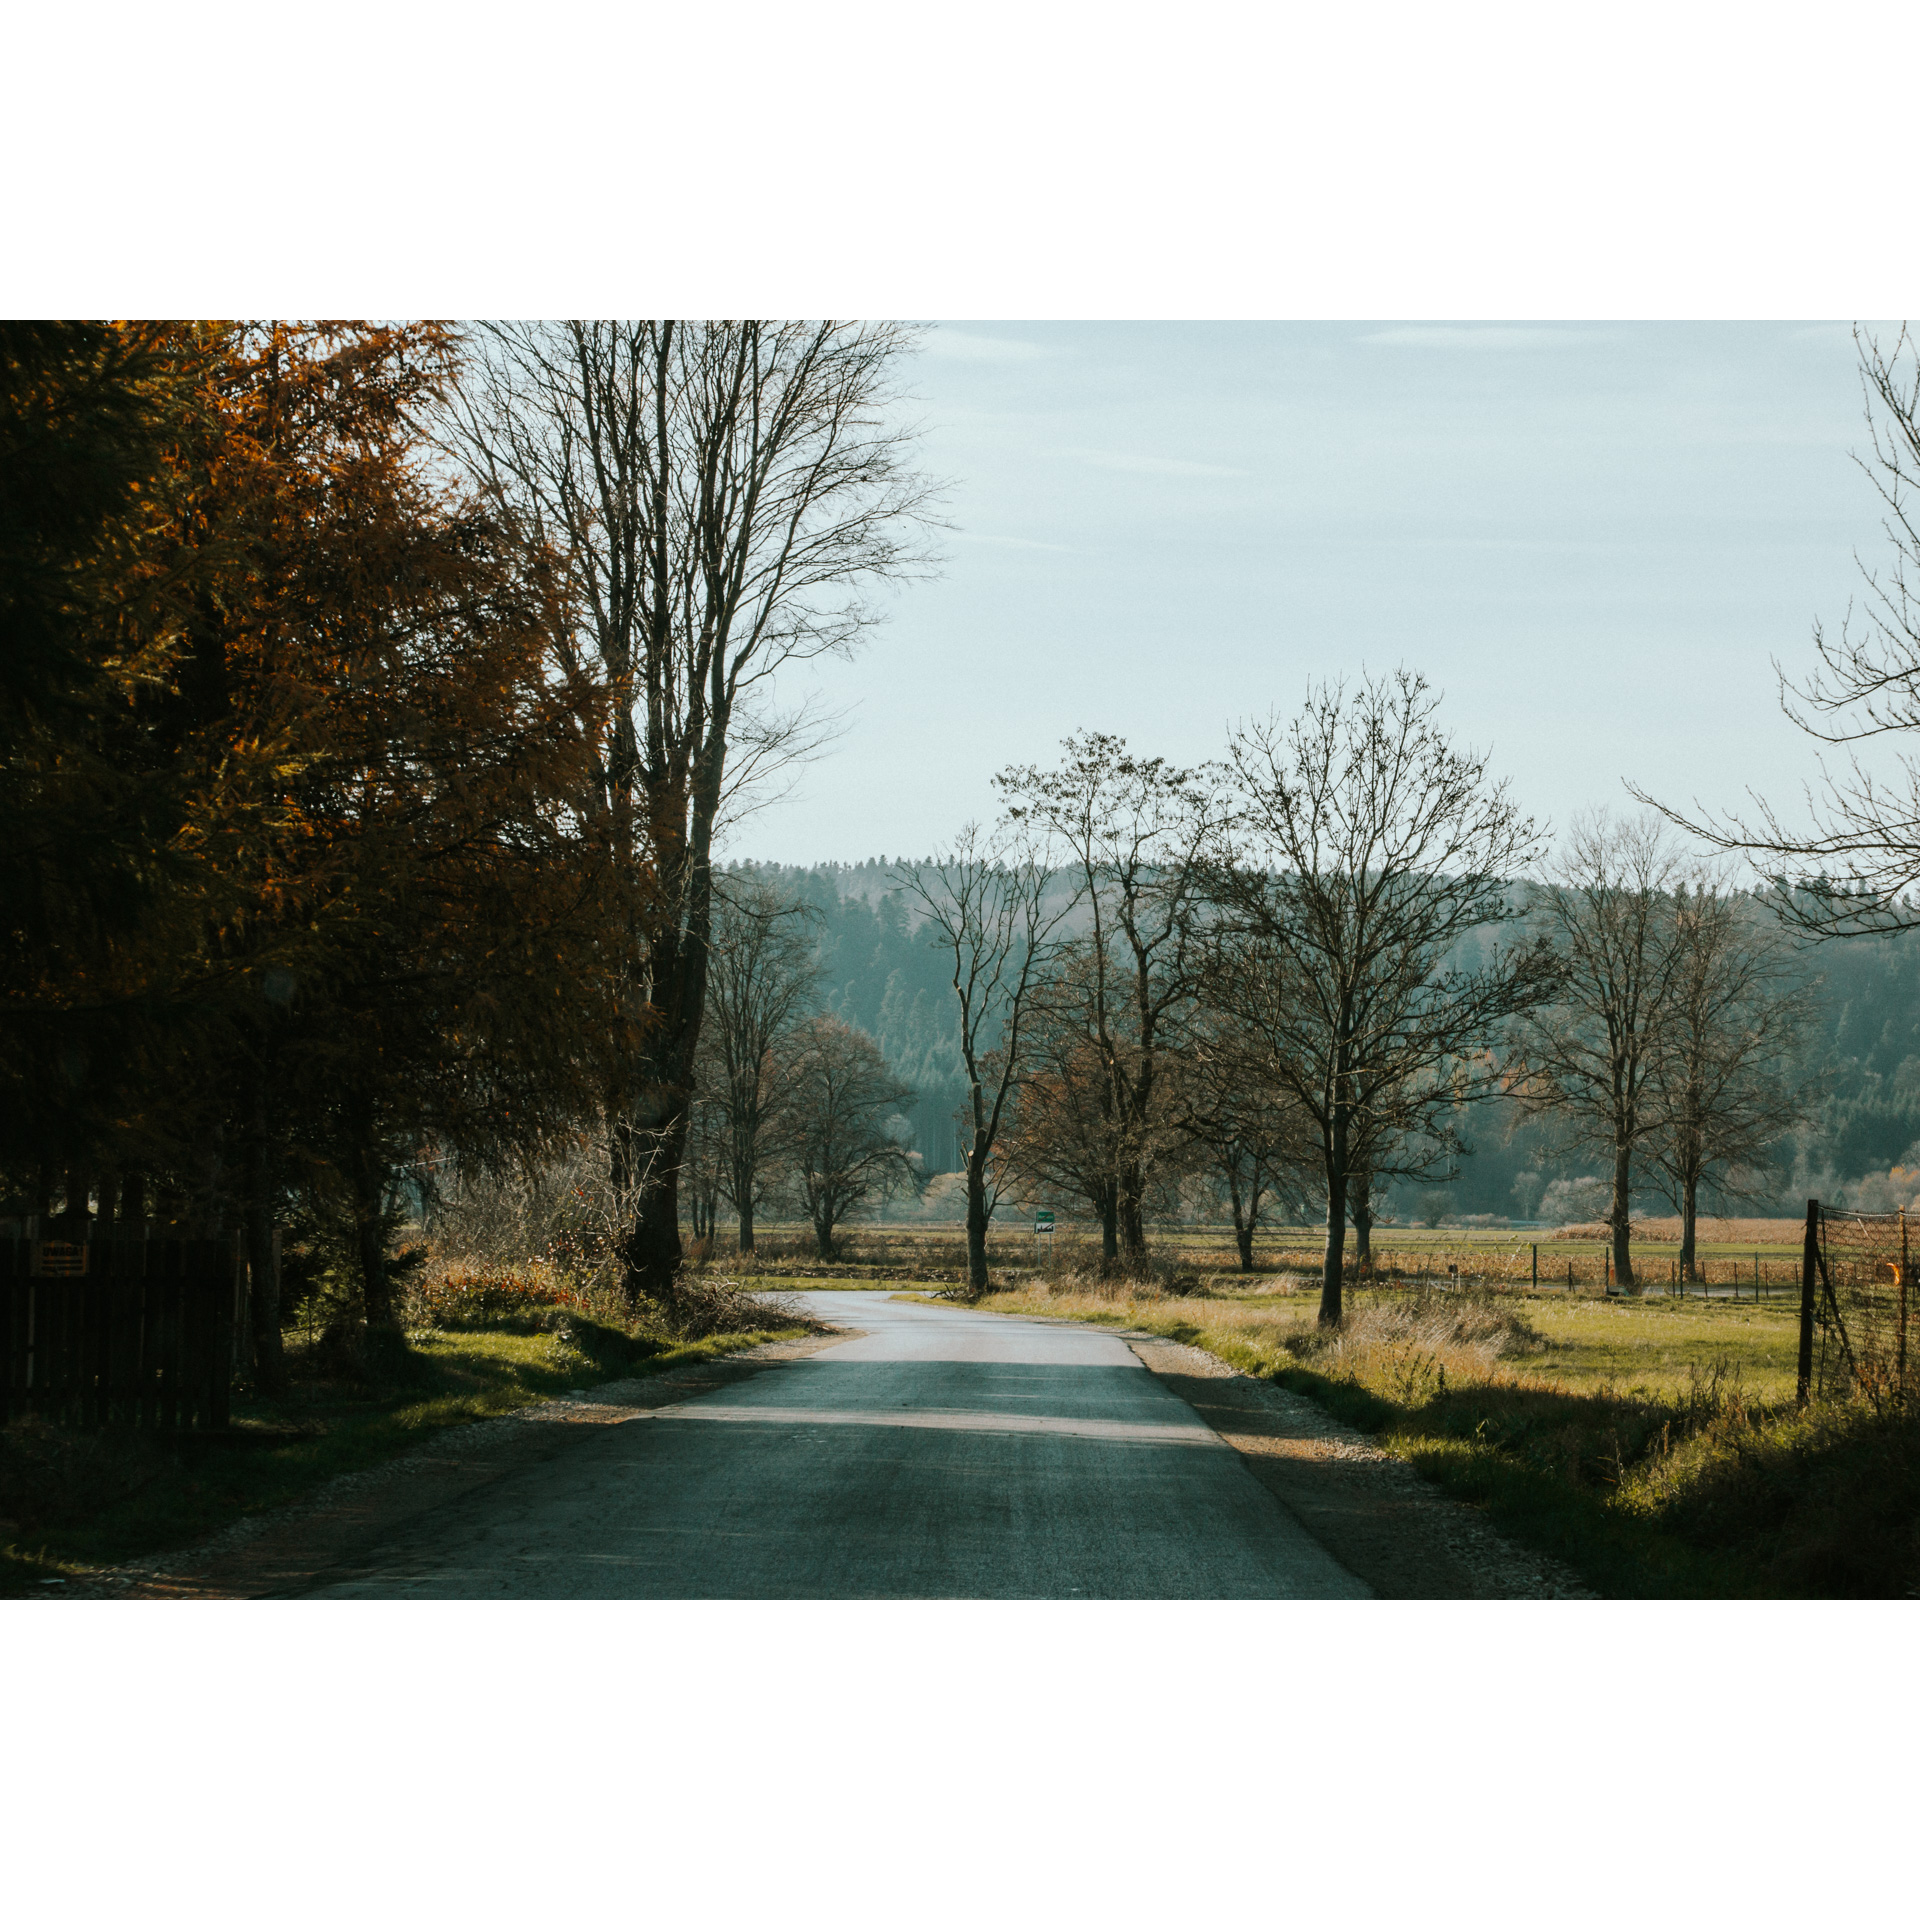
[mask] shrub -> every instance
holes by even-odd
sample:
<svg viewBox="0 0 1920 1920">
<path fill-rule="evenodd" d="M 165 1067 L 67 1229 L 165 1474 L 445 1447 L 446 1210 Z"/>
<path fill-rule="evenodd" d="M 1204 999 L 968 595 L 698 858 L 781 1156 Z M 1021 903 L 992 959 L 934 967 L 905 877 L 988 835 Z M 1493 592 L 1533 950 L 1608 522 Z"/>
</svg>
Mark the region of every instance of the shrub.
<svg viewBox="0 0 1920 1920">
<path fill-rule="evenodd" d="M 1501 1359 L 1544 1351 L 1550 1345 L 1523 1316 L 1489 1295 L 1419 1290 L 1351 1306 L 1337 1328 L 1317 1328 L 1290 1336 L 1283 1344 L 1294 1357 L 1323 1370 L 1336 1372 L 1399 1405 L 1418 1406 L 1453 1383 L 1488 1382 L 1499 1378 Z"/>
<path fill-rule="evenodd" d="M 442 1262 L 427 1268 L 409 1294 L 410 1319 L 420 1325 L 450 1330 L 496 1327 L 518 1323 L 544 1326 L 552 1309 L 584 1309 L 587 1305 L 579 1289 L 550 1272 L 490 1269 L 465 1263 Z"/>
</svg>

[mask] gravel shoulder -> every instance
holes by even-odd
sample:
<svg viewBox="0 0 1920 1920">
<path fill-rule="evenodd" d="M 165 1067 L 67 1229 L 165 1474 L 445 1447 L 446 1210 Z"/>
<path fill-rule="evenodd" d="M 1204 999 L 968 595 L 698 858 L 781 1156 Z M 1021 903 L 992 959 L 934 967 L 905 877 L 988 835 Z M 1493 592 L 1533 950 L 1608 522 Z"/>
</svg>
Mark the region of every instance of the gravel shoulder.
<svg viewBox="0 0 1920 1920">
<path fill-rule="evenodd" d="M 1231 1446 L 1251 1472 L 1310 1535 L 1384 1599 L 1574 1599 L 1595 1597 L 1564 1564 L 1511 1543 L 1480 1514 L 1424 1481 L 1408 1464 L 1393 1457 L 1307 1399 L 1270 1382 L 1242 1374 L 1211 1353 L 1164 1337 L 1128 1335 L 1125 1342 L 1142 1362 Z"/>
</svg>

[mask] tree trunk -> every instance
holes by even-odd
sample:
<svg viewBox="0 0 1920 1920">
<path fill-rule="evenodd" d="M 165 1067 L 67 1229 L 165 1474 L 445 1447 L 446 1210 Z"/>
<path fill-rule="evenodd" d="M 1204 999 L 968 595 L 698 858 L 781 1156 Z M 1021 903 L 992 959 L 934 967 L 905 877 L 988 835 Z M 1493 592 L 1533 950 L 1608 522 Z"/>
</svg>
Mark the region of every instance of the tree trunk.
<svg viewBox="0 0 1920 1920">
<path fill-rule="evenodd" d="M 813 1218 L 818 1252 L 823 1261 L 830 1261 L 833 1257 L 833 1246 L 832 1237 L 835 1217 L 831 1207 L 822 1207 L 814 1213 Z"/>
<path fill-rule="evenodd" d="M 1318 1321 L 1321 1326 L 1338 1327 L 1343 1313 L 1343 1283 L 1348 1175 L 1345 1139 L 1336 1132 L 1327 1169 L 1327 1220 L 1321 1296 Z"/>
<path fill-rule="evenodd" d="M 125 1173 L 121 1182 L 117 1223 L 122 1234 L 130 1236 L 135 1229 L 144 1226 L 146 1214 L 146 1187 L 144 1175 L 137 1171 Z"/>
<path fill-rule="evenodd" d="M 738 1203 L 738 1250 L 743 1253 L 750 1253 L 754 1251 L 755 1242 L 754 1211 L 750 1190 Z"/>
<path fill-rule="evenodd" d="M 1122 1167 L 1117 1184 L 1117 1223 L 1120 1245 L 1126 1254 L 1134 1256 L 1143 1255 L 1145 1251 L 1143 1212 L 1143 1178 L 1137 1162 Z"/>
<path fill-rule="evenodd" d="M 623 1285 L 629 1305 L 637 1305 L 642 1294 L 660 1300 L 670 1296 L 675 1279 L 685 1260 L 678 1215 L 678 1166 L 665 1165 L 640 1183 L 632 1224 L 623 1249 Z"/>
<path fill-rule="evenodd" d="M 1680 1259 L 1680 1268 L 1683 1284 L 1691 1282 L 1695 1276 L 1696 1221 L 1697 1213 L 1697 1177 L 1688 1177 L 1683 1184 L 1682 1232 Z"/>
<path fill-rule="evenodd" d="M 1111 1182 L 1103 1188 L 1100 1199 L 1100 1212 L 1102 1231 L 1102 1272 L 1109 1275 L 1117 1268 L 1120 1249 L 1119 1221 L 1117 1191 Z"/>
<path fill-rule="evenodd" d="M 988 1284 L 987 1246 L 987 1217 L 983 1179 L 976 1176 L 975 1167 L 968 1167 L 966 1228 L 968 1265 L 968 1293 L 977 1298 L 986 1292 Z"/>
<path fill-rule="evenodd" d="M 985 1177 L 988 1140 L 983 1089 L 976 1078 L 970 1089 L 973 1124 L 972 1147 L 966 1158 L 967 1205 L 968 1293 L 977 1299 L 987 1291 L 988 1279 L 986 1236 L 988 1220 L 985 1191 Z"/>
<path fill-rule="evenodd" d="M 1631 1224 L 1630 1205 L 1630 1178 L 1631 1146 L 1617 1143 L 1614 1157 L 1612 1227 L 1613 1264 L 1620 1288 L 1629 1293 L 1639 1292 L 1631 1266 L 1630 1243 Z"/>
<path fill-rule="evenodd" d="M 1254 1271 L 1254 1223 L 1260 1219 L 1260 1177 L 1254 1177 L 1254 1190 L 1243 1199 L 1240 1193 L 1240 1170 L 1233 1154 L 1227 1154 L 1227 1202 L 1233 1206 L 1233 1242 L 1240 1253 L 1240 1272 L 1247 1273 Z"/>
<path fill-rule="evenodd" d="M 685 1257 L 680 1229 L 678 1185 L 684 1154 L 690 1107 L 690 1096 L 669 1086 L 661 1089 L 659 1122 L 644 1129 L 648 1139 L 647 1164 L 634 1168 L 632 1225 L 623 1247 L 623 1287 L 629 1306 L 637 1306 L 642 1294 L 661 1301 L 669 1298 Z"/>
<path fill-rule="evenodd" d="M 1240 1269 L 1244 1274 L 1253 1272 L 1253 1236 L 1257 1199 L 1251 1208 L 1244 1205 L 1238 1179 L 1234 1170 L 1230 1164 L 1227 1171 L 1234 1232 Z"/>
<path fill-rule="evenodd" d="M 1374 1216 L 1372 1201 L 1370 1173 L 1363 1172 L 1350 1177 L 1349 1183 L 1351 1216 L 1355 1232 L 1355 1256 L 1357 1268 L 1365 1269 L 1370 1266 L 1371 1256 L 1370 1237 Z"/>
</svg>

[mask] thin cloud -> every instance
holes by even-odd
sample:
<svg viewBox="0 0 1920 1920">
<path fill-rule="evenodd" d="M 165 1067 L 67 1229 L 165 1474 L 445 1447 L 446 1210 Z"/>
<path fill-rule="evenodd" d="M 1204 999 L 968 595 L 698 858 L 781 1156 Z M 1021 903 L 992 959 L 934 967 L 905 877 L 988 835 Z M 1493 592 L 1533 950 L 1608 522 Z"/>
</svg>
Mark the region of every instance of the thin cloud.
<svg viewBox="0 0 1920 1920">
<path fill-rule="evenodd" d="M 1600 337 L 1594 330 L 1575 327 L 1515 325 L 1432 325 L 1392 326 L 1360 336 L 1360 344 L 1379 346 L 1410 346 L 1457 350 L 1526 350 L 1588 343 Z"/>
<path fill-rule="evenodd" d="M 953 536 L 962 541 L 1008 548 L 1056 553 L 1076 553 L 1079 549 L 1065 545 L 1018 537 L 961 531 Z"/>
<path fill-rule="evenodd" d="M 937 324 L 925 335 L 924 350 L 935 357 L 974 362 L 1001 363 L 1045 358 L 1048 350 L 1033 342 L 996 335 L 972 332 Z"/>
<path fill-rule="evenodd" d="M 1082 450 L 1075 457 L 1091 465 L 1112 471 L 1174 477 L 1207 478 L 1249 478 L 1248 472 L 1241 469 L 1167 457 Z"/>
</svg>

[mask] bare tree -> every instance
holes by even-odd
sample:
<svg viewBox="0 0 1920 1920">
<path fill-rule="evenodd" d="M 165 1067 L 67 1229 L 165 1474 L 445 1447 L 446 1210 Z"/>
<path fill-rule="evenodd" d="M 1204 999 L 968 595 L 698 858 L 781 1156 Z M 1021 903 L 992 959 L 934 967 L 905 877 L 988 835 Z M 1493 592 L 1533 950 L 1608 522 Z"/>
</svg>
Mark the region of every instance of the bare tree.
<svg viewBox="0 0 1920 1920">
<path fill-rule="evenodd" d="M 580 624 L 561 638 L 556 671 L 604 691 L 608 718 L 583 806 L 625 861 L 626 925 L 622 950 L 608 957 L 625 995 L 624 1069 L 605 1092 L 615 1186 L 632 1204 L 624 1257 L 629 1294 L 667 1291 L 681 1262 L 678 1187 L 710 949 L 714 833 L 747 786 L 806 746 L 806 720 L 771 705 L 772 679 L 788 663 L 853 649 L 878 616 L 871 589 L 921 568 L 931 492 L 908 464 L 911 435 L 889 411 L 909 329 L 836 323 L 612 321 L 484 326 L 450 421 L 448 444 L 531 552 L 551 556 Z"/>
<path fill-rule="evenodd" d="M 1515 1062 L 1523 1098 L 1531 1111 L 1549 1118 L 1562 1151 L 1588 1150 L 1611 1158 L 1611 1235 L 1615 1271 L 1623 1288 L 1636 1289 L 1629 1244 L 1634 1157 L 1658 1136 L 1666 1115 L 1658 1077 L 1673 1048 L 1671 1019 L 1687 956 L 1673 909 L 1674 892 L 1684 876 L 1680 858 L 1657 818 L 1615 819 L 1603 811 L 1577 818 L 1546 886 L 1538 890 L 1536 911 L 1551 931 L 1564 970 L 1555 1000 L 1531 1012 L 1520 1028 Z"/>
<path fill-rule="evenodd" d="M 814 1231 L 822 1259 L 834 1256 L 834 1229 L 849 1216 L 912 1181 L 916 1163 L 909 1149 L 910 1133 L 897 1122 L 918 1095 L 889 1071 L 877 1043 L 840 1019 L 823 1015 L 810 1020 L 796 1036 L 786 1065 L 791 1083 L 787 1129 L 790 1141 L 792 1179 Z"/>
<path fill-rule="evenodd" d="M 1444 1131 L 1456 1102 L 1490 1096 L 1498 1084 L 1489 1047 L 1509 1016 L 1537 1002 L 1551 981 L 1551 963 L 1538 944 L 1490 945 L 1474 967 L 1453 958 L 1468 936 L 1494 933 L 1518 916 L 1508 883 L 1537 848 L 1537 829 L 1512 805 L 1505 783 L 1489 784 L 1485 759 L 1457 750 L 1432 721 L 1439 699 L 1419 676 L 1403 669 L 1348 696 L 1341 683 L 1314 690 L 1299 718 L 1236 729 L 1229 752 L 1242 797 L 1233 855 L 1213 882 L 1219 910 L 1207 996 L 1257 1038 L 1260 1077 L 1295 1100 L 1315 1131 L 1328 1221 L 1319 1319 L 1340 1322 L 1350 1178 L 1367 1143 Z"/>
<path fill-rule="evenodd" d="M 720 1185 L 737 1213 L 739 1250 L 753 1251 L 756 1210 L 768 1187 L 779 1178 L 783 1093 L 798 1084 L 791 1073 L 781 1071 L 775 1055 L 809 1010 L 818 992 L 822 972 L 816 956 L 817 914 L 757 879 L 730 876 L 718 893 L 710 947 L 703 1054 L 712 1063 L 702 1087 L 724 1133 Z"/>
<path fill-rule="evenodd" d="M 1087 1205 L 1102 1225 L 1104 1266 L 1110 1267 L 1119 1255 L 1119 1169 L 1123 1156 L 1113 1080 L 1086 1019 L 1084 976 L 1090 965 L 1082 942 L 1066 944 L 1037 998 L 1028 1026 L 1026 1058 L 1000 1147 L 1005 1170 L 1022 1196 L 1050 1200 L 1069 1195 Z"/>
<path fill-rule="evenodd" d="M 719 1201 L 724 1190 L 729 1161 L 730 1131 L 724 1109 L 710 1094 L 713 1062 L 702 1035 L 702 1045 L 696 1057 L 696 1081 L 688 1117 L 681 1182 L 694 1238 L 710 1256 L 716 1236 Z"/>
<path fill-rule="evenodd" d="M 1185 1046 L 1173 1069 L 1170 1104 L 1175 1123 L 1188 1138 L 1211 1179 L 1228 1199 L 1241 1271 L 1252 1272 L 1254 1237 L 1270 1201 L 1294 1208 L 1305 1199 L 1316 1145 L 1305 1113 L 1285 1090 L 1268 1087 L 1260 1074 L 1261 1051 L 1256 1037 L 1219 1012 L 1198 1016 L 1187 1032 Z"/>
<path fill-rule="evenodd" d="M 1011 767 L 996 778 L 1013 820 L 1031 817 L 1045 823 L 1074 864 L 1091 926 L 1083 941 L 1070 1004 L 1083 1019 L 1091 1058 L 1106 1081 L 1105 1112 L 1113 1154 L 1112 1181 L 1119 1246 L 1130 1255 L 1145 1250 L 1143 1203 L 1157 1150 L 1177 1144 L 1179 1134 L 1159 1116 L 1162 1056 L 1194 998 L 1201 874 L 1222 822 L 1214 769 L 1183 770 L 1129 753 L 1123 739 L 1087 731 L 1065 741 L 1066 759 L 1058 770 Z"/>
<path fill-rule="evenodd" d="M 1045 841 L 1019 821 L 989 838 L 972 825 L 962 831 L 950 853 L 922 867 L 900 869 L 901 882 L 923 910 L 935 940 L 951 957 L 951 978 L 958 1002 L 959 1046 L 969 1088 L 964 1136 L 969 1291 L 978 1296 L 987 1286 L 986 1236 L 1000 1191 L 999 1144 L 1031 1046 L 1030 1027 L 1038 995 L 1060 958 L 1059 926 L 1074 904 L 1074 890 L 1054 881 L 1045 858 Z"/>
<path fill-rule="evenodd" d="M 1817 665 L 1800 683 L 1774 662 L 1782 709 L 1815 742 L 1845 751 L 1841 766 L 1821 762 L 1818 786 L 1802 788 L 1810 825 L 1799 830 L 1785 824 L 1773 803 L 1749 791 L 1758 817 L 1678 811 L 1629 784 L 1633 796 L 1715 849 L 1745 855 L 1773 885 L 1773 905 L 1784 920 L 1817 937 L 1849 937 L 1905 930 L 1920 922 L 1920 622 L 1920 345 L 1903 325 L 1890 350 L 1856 328 L 1870 455 L 1855 458 L 1879 494 L 1893 563 L 1884 576 L 1856 560 L 1865 586 L 1864 618 L 1858 626 L 1851 606 L 1836 635 L 1814 626 Z M 1877 744 L 1891 750 L 1891 771 L 1878 774 L 1861 760 L 1861 750 Z"/>
<path fill-rule="evenodd" d="M 1652 1067 L 1658 1122 L 1650 1138 L 1651 1156 L 1681 1209 L 1681 1273 L 1694 1278 L 1697 1206 L 1700 1190 L 1749 1191 L 1765 1177 L 1769 1150 L 1807 1112 L 1809 1078 L 1797 1070 L 1804 1036 L 1813 1018 L 1813 987 L 1769 916 L 1763 921 L 1754 903 L 1705 879 L 1677 890 L 1672 905 L 1676 954 L 1663 1037 Z"/>
</svg>

